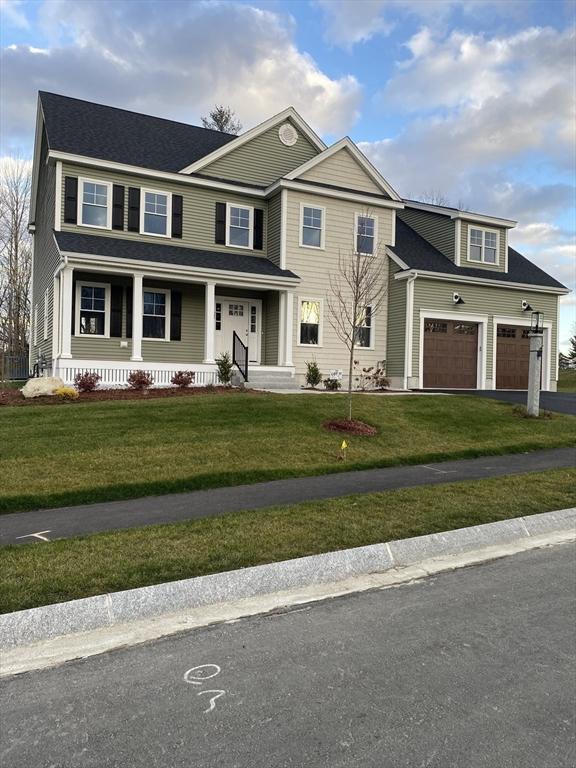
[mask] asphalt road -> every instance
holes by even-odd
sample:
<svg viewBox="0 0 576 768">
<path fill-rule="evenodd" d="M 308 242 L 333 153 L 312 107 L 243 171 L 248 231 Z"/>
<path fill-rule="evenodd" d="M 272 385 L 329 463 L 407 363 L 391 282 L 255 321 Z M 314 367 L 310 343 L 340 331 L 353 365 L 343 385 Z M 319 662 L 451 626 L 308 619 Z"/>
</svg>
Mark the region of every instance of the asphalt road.
<svg viewBox="0 0 576 768">
<path fill-rule="evenodd" d="M 540 409 L 573 415 L 576 415 L 576 393 L 562 392 L 540 392 Z M 516 403 L 526 405 L 527 399 L 527 392 L 520 390 L 468 390 L 464 391 L 460 390 L 438 390 L 436 391 L 462 395 L 471 395 L 491 398 L 507 402 Z"/>
<path fill-rule="evenodd" d="M 355 594 L 291 610 L 190 631 L 177 636 L 5 680 L 0 686 L 2 713 L 0 764 L 5 768 L 453 768 L 572 768 L 576 764 L 575 729 L 574 629 L 576 616 L 574 601 L 575 551 L 572 544 L 532 551 L 395 588 Z"/>
<path fill-rule="evenodd" d="M 330 498 L 359 493 L 369 493 L 402 488 L 478 479 L 576 466 L 576 449 L 571 447 L 525 453 L 411 466 L 397 467 L 273 481 L 262 483 L 88 505 L 10 514 L 0 516 L 0 545 L 49 541 L 58 538 L 64 538 L 116 529 L 126 529 L 148 525 L 211 517 L 244 510 Z"/>
</svg>

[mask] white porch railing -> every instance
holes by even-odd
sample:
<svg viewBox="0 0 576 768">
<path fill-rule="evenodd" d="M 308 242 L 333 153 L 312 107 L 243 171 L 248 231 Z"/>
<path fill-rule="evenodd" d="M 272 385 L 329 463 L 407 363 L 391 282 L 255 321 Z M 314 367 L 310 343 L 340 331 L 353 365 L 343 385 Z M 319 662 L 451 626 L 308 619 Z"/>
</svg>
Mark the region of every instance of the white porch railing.
<svg viewBox="0 0 576 768">
<path fill-rule="evenodd" d="M 128 386 L 128 376 L 132 371 L 143 370 L 153 379 L 153 387 L 165 387 L 172 386 L 171 379 L 176 372 L 184 370 L 193 372 L 194 378 L 191 386 L 202 387 L 210 384 L 214 385 L 218 384 L 217 370 L 215 365 L 192 364 L 185 365 L 153 363 L 145 363 L 139 364 L 103 361 L 96 365 L 91 361 L 73 360 L 75 361 L 57 361 L 53 375 L 61 378 L 67 384 L 72 384 L 76 375 L 89 372 L 98 374 L 101 378 L 98 386 L 104 388 L 119 388 Z"/>
</svg>

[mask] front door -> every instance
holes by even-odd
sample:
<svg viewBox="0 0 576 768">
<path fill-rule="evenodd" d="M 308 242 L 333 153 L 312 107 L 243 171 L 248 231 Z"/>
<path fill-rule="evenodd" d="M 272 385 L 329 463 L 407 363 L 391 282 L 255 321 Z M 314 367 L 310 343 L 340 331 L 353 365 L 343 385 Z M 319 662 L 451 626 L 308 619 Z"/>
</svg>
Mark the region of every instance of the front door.
<svg viewBox="0 0 576 768">
<path fill-rule="evenodd" d="M 250 363 L 260 363 L 260 325 L 261 303 L 257 300 L 250 300 L 235 298 L 217 297 L 215 308 L 215 349 L 217 357 L 226 352 L 232 357 L 234 331 L 243 343 L 248 346 Z"/>
</svg>

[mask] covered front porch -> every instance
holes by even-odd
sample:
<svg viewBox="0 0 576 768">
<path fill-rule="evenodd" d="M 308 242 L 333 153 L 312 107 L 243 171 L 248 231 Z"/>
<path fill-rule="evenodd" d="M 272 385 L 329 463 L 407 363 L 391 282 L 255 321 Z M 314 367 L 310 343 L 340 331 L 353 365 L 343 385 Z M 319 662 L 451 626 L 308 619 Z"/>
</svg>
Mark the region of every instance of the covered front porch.
<svg viewBox="0 0 576 768">
<path fill-rule="evenodd" d="M 207 275 L 203 271 L 158 264 L 134 267 L 80 254 L 68 254 L 54 276 L 53 337 L 52 373 L 70 384 L 78 373 L 90 370 L 99 374 L 102 386 L 124 386 L 131 371 L 144 370 L 150 374 L 156 386 L 169 386 L 174 373 L 181 370 L 194 371 L 194 387 L 218 383 L 216 359 L 226 352 L 238 362 L 237 374 L 250 382 L 269 375 L 281 376 L 284 383 L 295 375 L 292 357 L 293 291 L 298 281 L 294 276 L 232 273 L 224 270 L 213 270 Z"/>
</svg>

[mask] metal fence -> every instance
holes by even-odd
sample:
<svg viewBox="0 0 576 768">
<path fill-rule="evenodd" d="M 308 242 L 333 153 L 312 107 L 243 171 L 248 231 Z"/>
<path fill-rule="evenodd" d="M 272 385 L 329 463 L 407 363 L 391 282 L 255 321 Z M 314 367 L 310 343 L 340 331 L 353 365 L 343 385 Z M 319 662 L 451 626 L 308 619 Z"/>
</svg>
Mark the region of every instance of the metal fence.
<svg viewBox="0 0 576 768">
<path fill-rule="evenodd" d="M 28 355 L 11 355 L 0 352 L 0 381 L 5 381 L 27 379 L 29 375 L 29 364 Z"/>
</svg>

